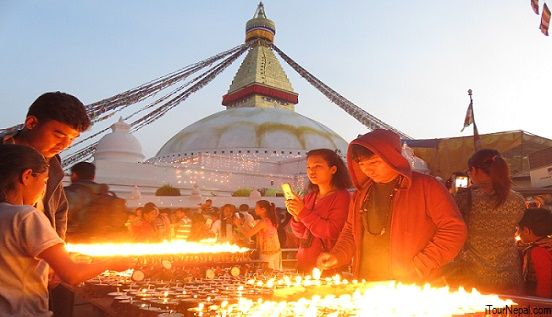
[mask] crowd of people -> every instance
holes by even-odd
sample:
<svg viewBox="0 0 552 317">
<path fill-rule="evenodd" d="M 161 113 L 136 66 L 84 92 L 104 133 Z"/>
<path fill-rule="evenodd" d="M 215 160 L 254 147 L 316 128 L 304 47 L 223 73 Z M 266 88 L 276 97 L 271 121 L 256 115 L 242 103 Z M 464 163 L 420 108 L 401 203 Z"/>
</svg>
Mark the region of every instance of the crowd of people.
<svg viewBox="0 0 552 317">
<path fill-rule="evenodd" d="M 136 242 L 158 242 L 172 240 L 200 241 L 207 239 L 214 239 L 218 242 L 235 244 L 245 247 L 256 249 L 258 259 L 265 261 L 270 269 L 281 270 L 281 248 L 287 240 L 282 235 L 285 225 L 281 222 L 282 216 L 274 204 L 264 200 L 257 201 L 253 209 L 246 204 L 242 204 L 238 208 L 231 204 L 226 204 L 218 208 L 212 206 L 212 200 L 207 200 L 205 204 L 196 208 L 159 209 L 154 203 L 150 202 L 130 213 L 126 225 L 128 232 L 127 237 Z"/>
<path fill-rule="evenodd" d="M 97 204 L 121 205 L 121 200 L 105 186 L 94 182 L 94 165 L 86 162 L 75 165 L 71 171 L 72 184 L 64 189 L 62 184 L 63 172 L 59 153 L 90 126 L 90 120 L 82 103 L 76 97 L 60 92 L 42 94 L 30 107 L 21 130 L 5 131 L 0 137 L 0 231 L 4 237 L 0 241 L 0 316 L 52 316 L 52 309 L 57 316 L 69 315 L 62 310 L 72 309 L 71 295 L 58 281 L 74 284 L 92 277 L 107 269 L 122 270 L 132 266 L 132 261 L 122 258 L 85 264 L 73 262 L 64 247 L 65 241 L 83 241 L 124 237 L 137 242 L 155 242 L 173 239 L 195 241 L 209 238 L 255 248 L 259 259 L 275 270 L 282 269 L 282 248 L 297 246 L 297 271 L 308 274 L 314 267 L 322 268 L 327 275 L 351 269 L 354 277 L 373 281 L 390 279 L 406 282 L 473 286 L 484 292 L 507 294 L 526 294 L 552 298 L 552 212 L 541 205 L 528 205 L 521 195 L 513 191 L 508 164 L 498 151 L 485 148 L 474 153 L 467 162 L 470 185 L 465 189 L 451 192 L 435 177 L 413 171 L 409 163 L 401 154 L 401 139 L 394 131 L 377 129 L 360 136 L 348 145 L 346 164 L 334 150 L 316 149 L 307 153 L 306 174 L 310 183 L 304 195 L 293 194 L 286 201 L 284 210 L 265 200 L 258 200 L 254 206 L 226 204 L 217 209 L 209 198 L 203 205 L 192 208 L 163 209 L 150 202 L 130 213 L 123 208 L 117 212 Z M 110 210 L 110 215 L 101 214 L 98 209 Z"/>
</svg>

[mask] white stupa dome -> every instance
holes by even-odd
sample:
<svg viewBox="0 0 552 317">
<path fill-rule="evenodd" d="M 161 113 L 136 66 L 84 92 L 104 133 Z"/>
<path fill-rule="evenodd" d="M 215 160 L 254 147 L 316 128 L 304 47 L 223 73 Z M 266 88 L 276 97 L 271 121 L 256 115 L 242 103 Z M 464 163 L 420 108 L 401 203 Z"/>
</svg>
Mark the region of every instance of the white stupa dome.
<svg viewBox="0 0 552 317">
<path fill-rule="evenodd" d="M 280 154 L 287 154 L 304 155 L 307 151 L 318 148 L 326 148 L 346 153 L 348 143 L 333 131 L 320 123 L 292 111 L 271 108 L 248 107 L 244 108 L 232 108 L 213 114 L 194 123 L 183 129 L 162 146 L 154 159 L 159 160 L 173 159 L 177 157 L 193 156 L 200 153 L 223 154 L 239 153 Z"/>
<path fill-rule="evenodd" d="M 402 147 L 402 154 L 408 161 L 412 169 L 413 170 L 421 173 L 428 174 L 431 172 L 427 166 L 427 163 L 422 159 L 415 155 L 413 149 L 409 147 L 405 142 Z"/>
<path fill-rule="evenodd" d="M 130 125 L 126 123 L 120 118 L 118 122 L 114 123 L 111 127 L 113 131 L 102 138 L 98 143 L 94 156 L 94 161 L 102 160 L 106 160 L 124 162 L 130 162 L 134 163 L 138 162 L 142 162 L 145 156 L 143 154 L 141 145 L 136 137 L 129 133 Z"/>
</svg>

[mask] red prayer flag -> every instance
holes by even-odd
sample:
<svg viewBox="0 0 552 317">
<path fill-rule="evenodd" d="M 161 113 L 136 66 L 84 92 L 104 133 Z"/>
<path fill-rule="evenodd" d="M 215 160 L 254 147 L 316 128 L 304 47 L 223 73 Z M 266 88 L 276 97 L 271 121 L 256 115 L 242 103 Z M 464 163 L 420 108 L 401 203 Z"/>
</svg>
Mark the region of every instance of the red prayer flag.
<svg viewBox="0 0 552 317">
<path fill-rule="evenodd" d="M 470 103 L 468 107 L 464 121 L 464 124 L 462 129 L 461 131 L 462 133 L 464 129 L 473 123 L 474 123 L 473 108 L 473 103 L 471 100 Z"/>
<path fill-rule="evenodd" d="M 546 3 L 543 6 L 542 14 L 541 19 L 540 29 L 543 34 L 547 36 L 549 35 L 548 31 L 551 17 L 551 13 Z"/>
<path fill-rule="evenodd" d="M 473 107 L 472 90 L 470 89 L 469 88 L 468 93 L 470 98 L 470 102 L 468 107 L 464 121 L 464 125 L 461 131 L 462 132 L 467 127 L 473 124 L 473 133 L 474 147 L 475 151 L 479 150 L 481 147 L 481 143 L 480 138 L 477 127 L 475 122 L 474 115 Z"/>
<path fill-rule="evenodd" d="M 538 16 L 539 12 L 539 5 L 538 0 L 531 0 L 531 4 L 532 8 L 536 15 L 537 14 Z"/>
</svg>

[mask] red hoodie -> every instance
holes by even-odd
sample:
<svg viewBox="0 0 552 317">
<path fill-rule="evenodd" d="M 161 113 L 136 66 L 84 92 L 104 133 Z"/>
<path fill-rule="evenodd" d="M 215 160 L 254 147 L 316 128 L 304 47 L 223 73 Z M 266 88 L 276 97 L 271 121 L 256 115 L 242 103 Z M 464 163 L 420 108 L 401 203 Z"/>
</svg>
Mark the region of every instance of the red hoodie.
<svg viewBox="0 0 552 317">
<path fill-rule="evenodd" d="M 301 212 L 299 222 L 292 219 L 290 222 L 294 235 L 300 239 L 308 239 L 310 234 L 312 236 L 310 246 L 299 245 L 297 256 L 297 268 L 300 273 L 311 273 L 312 269 L 316 266 L 316 260 L 321 252 L 326 252 L 332 249 L 343 227 L 346 220 L 350 201 L 350 193 L 345 189 L 334 192 L 323 198 L 316 204 L 316 192 L 311 192 L 304 197 L 304 208 Z"/>
<path fill-rule="evenodd" d="M 440 269 L 454 258 L 462 248 L 467 235 L 467 230 L 455 202 L 444 186 L 431 176 L 412 171 L 409 163 L 401 154 L 401 143 L 398 135 L 388 130 L 377 129 L 352 141 L 347 152 L 347 161 L 351 179 L 357 190 L 354 194 L 349 207 L 348 218 L 336 244 L 331 253 L 337 257 L 339 267 L 353 259 L 353 273 L 356 278 L 359 273 L 362 237 L 362 225 L 359 211 L 363 200 L 373 182 L 360 169 L 357 162 L 351 158 L 351 149 L 353 144 L 361 145 L 376 154 L 398 173 L 403 176 L 398 190 L 393 199 L 392 206 L 390 237 L 390 271 L 394 279 L 410 282 L 430 280 L 440 275 Z"/>
</svg>

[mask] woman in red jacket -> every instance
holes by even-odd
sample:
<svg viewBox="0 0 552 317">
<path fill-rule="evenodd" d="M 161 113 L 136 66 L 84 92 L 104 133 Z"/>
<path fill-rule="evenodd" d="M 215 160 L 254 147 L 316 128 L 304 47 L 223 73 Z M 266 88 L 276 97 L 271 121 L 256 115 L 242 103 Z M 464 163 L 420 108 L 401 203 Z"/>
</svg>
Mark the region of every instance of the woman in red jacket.
<svg viewBox="0 0 552 317">
<path fill-rule="evenodd" d="M 334 151 L 327 149 L 317 149 L 307 152 L 307 175 L 309 179 L 308 192 L 302 199 L 296 195 L 295 199 L 287 200 L 286 207 L 292 216 L 291 225 L 293 232 L 300 240 L 297 256 L 297 268 L 300 273 L 310 273 L 316 264 L 316 260 L 319 254 L 330 250 L 334 245 L 346 221 L 350 197 L 348 189 L 352 186 L 347 169 L 342 159 Z"/>
</svg>

